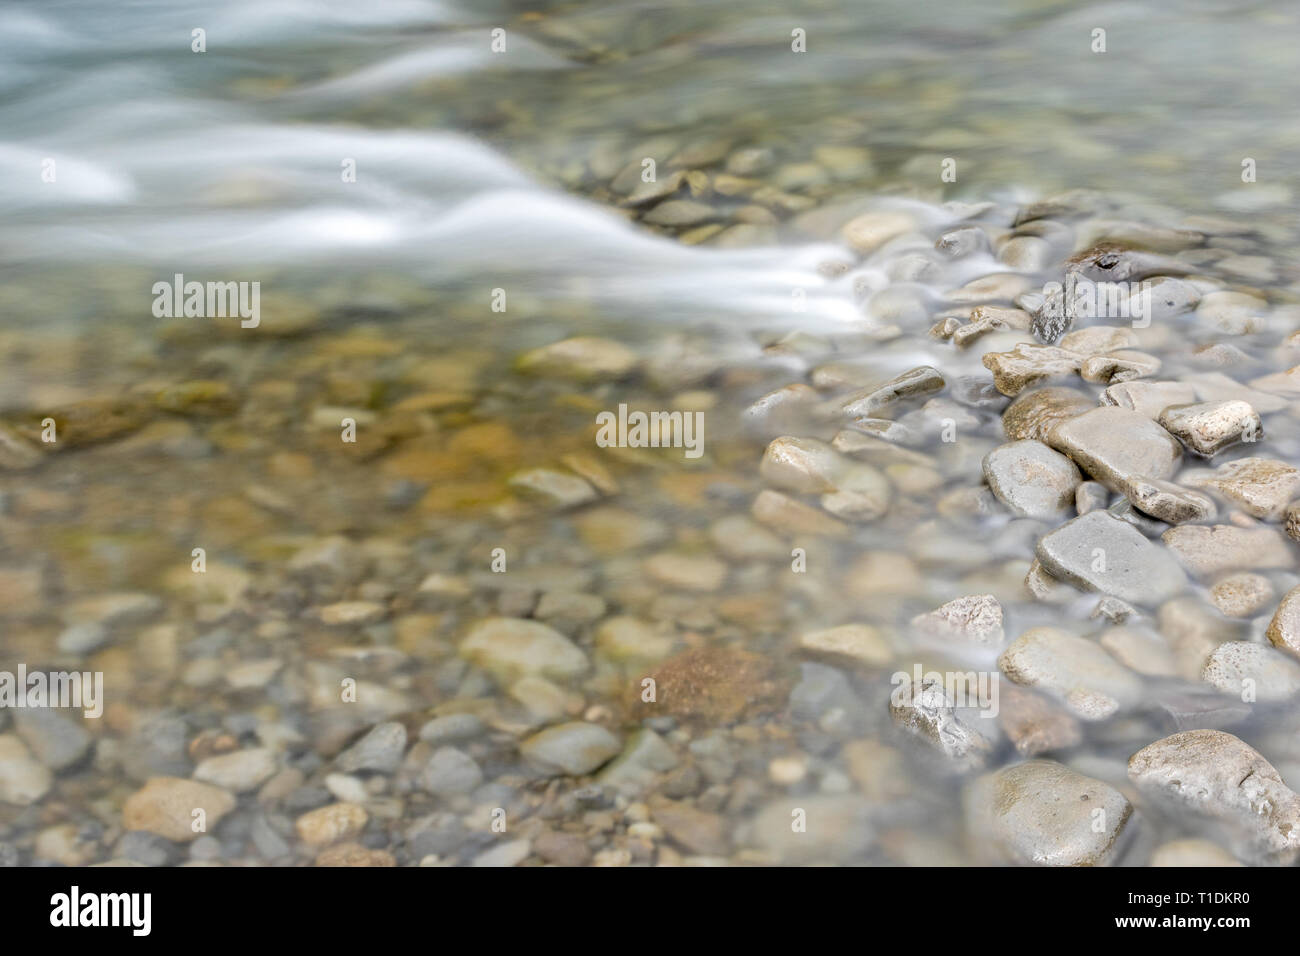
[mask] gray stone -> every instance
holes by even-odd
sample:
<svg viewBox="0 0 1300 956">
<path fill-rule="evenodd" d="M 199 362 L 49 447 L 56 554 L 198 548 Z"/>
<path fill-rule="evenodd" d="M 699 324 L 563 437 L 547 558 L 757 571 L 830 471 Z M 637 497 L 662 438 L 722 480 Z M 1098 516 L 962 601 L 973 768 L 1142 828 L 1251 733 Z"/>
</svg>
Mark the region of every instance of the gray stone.
<svg viewBox="0 0 1300 956">
<path fill-rule="evenodd" d="M 1075 495 L 1075 505 L 1077 513 L 1081 515 L 1094 511 L 1105 509 L 1109 500 L 1109 491 L 1102 483 L 1090 480 L 1083 482 L 1077 487 Z"/>
<path fill-rule="evenodd" d="M 371 771 L 388 774 L 395 772 L 401 764 L 407 741 L 407 732 L 402 724 L 394 721 L 379 724 L 366 733 L 363 737 L 336 758 L 335 765 L 337 769 L 346 773 L 361 771 Z"/>
<path fill-rule="evenodd" d="M 1031 385 L 1055 378 L 1071 377 L 1078 372 L 1083 355 L 1053 346 L 1033 345 L 1023 343 L 1006 352 L 990 352 L 983 355 L 982 362 L 993 374 L 996 387 L 1005 395 L 1015 396 Z"/>
<path fill-rule="evenodd" d="M 935 369 L 928 366 L 920 366 L 909 370 L 885 382 L 867 386 L 837 401 L 841 414 L 850 417 L 870 417 L 873 413 L 890 406 L 902 399 L 930 394 L 942 390 L 945 386 L 945 378 Z"/>
<path fill-rule="evenodd" d="M 453 747 L 442 747 L 434 752 L 423 771 L 421 779 L 424 789 L 437 796 L 452 796 L 469 793 L 479 786 L 483 779 L 482 771 L 477 762 L 467 754 Z"/>
<path fill-rule="evenodd" d="M 1248 703 L 1258 700 L 1263 702 L 1288 700 L 1300 692 L 1300 663 L 1267 645 L 1243 641 L 1230 641 L 1220 645 L 1209 655 L 1201 674 L 1202 679 L 1222 692 L 1238 696 Z"/>
<path fill-rule="evenodd" d="M 1035 439 L 1043 442 L 1058 424 L 1092 410 L 1097 406 L 1091 398 L 1073 389 L 1059 386 L 1050 386 L 1022 393 L 1013 401 L 1003 414 L 1002 425 L 1006 436 L 1013 440 Z"/>
<path fill-rule="evenodd" d="M 1075 490 L 1082 480 L 1078 469 L 1071 460 L 1038 441 L 1024 440 L 1003 445 L 988 453 L 983 460 L 983 474 L 994 494 L 1017 516 L 1051 519 L 1064 511 L 1073 503 Z"/>
<path fill-rule="evenodd" d="M 976 779 L 966 791 L 963 802 L 967 833 L 983 862 L 1049 866 L 1084 866 L 1107 865 L 1114 861 L 1123 846 L 1122 836 L 1133 808 L 1120 792 L 1102 781 L 1086 777 L 1054 761 L 1036 760 L 1007 767 Z"/>
<path fill-rule="evenodd" d="M 1285 784 L 1275 768 L 1257 752 L 1232 734 L 1214 730 L 1194 730 L 1172 735 L 1143 748 L 1129 759 L 1128 775 L 1144 796 L 1180 814 L 1189 814 L 1211 822 L 1221 830 L 1234 854 L 1245 861 L 1261 864 L 1292 865 L 1300 854 L 1300 797 Z"/>
<path fill-rule="evenodd" d="M 1103 511 L 1095 511 L 1074 519 L 1040 539 L 1035 554 L 1049 574 L 1085 589 L 1099 591 L 1136 605 L 1159 603 L 1183 591 L 1186 586 L 1186 578 L 1178 563 L 1167 551 L 1148 540 L 1128 524 Z"/>
<path fill-rule="evenodd" d="M 1132 381 L 1108 386 L 1102 393 L 1100 400 L 1103 405 L 1120 407 L 1135 411 L 1149 419 L 1156 420 L 1164 409 L 1172 405 L 1192 403 L 1196 398 L 1196 393 L 1192 386 L 1181 382 Z"/>
<path fill-rule="evenodd" d="M 1300 494 L 1300 470 L 1281 460 L 1250 456 L 1220 465 L 1211 475 L 1200 473 L 1186 476 L 1184 481 L 1194 487 L 1209 488 L 1235 503 L 1252 516 L 1268 521 L 1280 521 L 1289 503 Z"/>
<path fill-rule="evenodd" d="M 1188 450 L 1200 456 L 1208 458 L 1240 442 L 1258 441 L 1264 435 L 1260 415 L 1246 402 L 1239 400 L 1226 401 L 1167 406 L 1159 415 L 1158 422 L 1183 443 Z"/>
<path fill-rule="evenodd" d="M 520 746 L 520 753 L 533 765 L 548 773 L 578 776 L 592 772 L 620 752 L 622 748 L 618 738 L 605 728 L 595 724 L 575 721 L 548 728 L 526 739 Z"/>
<path fill-rule="evenodd" d="M 1086 473 L 1112 490 L 1122 493 L 1123 482 L 1134 478 L 1165 479 L 1172 477 L 1181 456 L 1181 447 L 1162 427 L 1134 410 L 1104 406 L 1058 424 L 1045 441 L 1052 447 L 1067 455 Z"/>
<path fill-rule="evenodd" d="M 1132 505 L 1144 513 L 1169 524 L 1176 524 L 1212 520 L 1216 515 L 1217 509 L 1212 499 L 1205 495 L 1186 489 L 1167 481 L 1139 477 L 1126 479 L 1122 484 L 1122 491 Z"/>
<path fill-rule="evenodd" d="M 1102 720 L 1136 704 L 1141 697 L 1142 683 L 1138 677 L 1095 642 L 1052 627 L 1037 627 L 1025 632 L 999 656 L 998 665 L 1002 672 L 1015 683 L 1047 692 L 1060 699 L 1072 713 L 1086 720 Z"/>
<path fill-rule="evenodd" d="M 953 762 L 954 766 L 963 770 L 984 765 L 991 753 L 992 747 L 990 740 L 959 717 L 955 701 L 941 682 L 933 679 L 924 679 L 918 686 L 909 676 L 904 676 L 901 684 L 896 685 L 890 697 L 890 714 L 895 724 L 911 734 L 925 741 Z"/>
<path fill-rule="evenodd" d="M 13 710 L 14 729 L 38 760 L 51 770 L 61 771 L 79 762 L 91 748 L 92 738 L 84 725 L 84 718 L 81 711 L 70 711 L 66 714 L 55 710 L 40 708 L 25 708 Z"/>
<path fill-rule="evenodd" d="M 1164 543 L 1190 573 L 1199 578 L 1213 578 L 1226 571 L 1282 569 L 1294 567 L 1295 561 L 1286 537 L 1274 529 L 1266 527 L 1244 528 L 1233 525 L 1181 525 L 1165 531 L 1162 536 Z"/>
</svg>

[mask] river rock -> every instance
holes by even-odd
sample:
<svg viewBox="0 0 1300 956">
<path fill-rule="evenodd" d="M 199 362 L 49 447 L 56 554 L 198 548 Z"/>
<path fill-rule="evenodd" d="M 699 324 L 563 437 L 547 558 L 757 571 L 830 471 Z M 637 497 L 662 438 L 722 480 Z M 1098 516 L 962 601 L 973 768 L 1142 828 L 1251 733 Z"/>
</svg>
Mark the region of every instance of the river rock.
<svg viewBox="0 0 1300 956">
<path fill-rule="evenodd" d="M 1266 635 L 1271 644 L 1300 658 L 1300 587 L 1296 587 L 1284 595 L 1267 628 Z"/>
<path fill-rule="evenodd" d="M 909 733 L 922 739 L 950 759 L 956 767 L 963 770 L 981 766 L 986 762 L 993 749 L 989 739 L 957 715 L 956 703 L 940 681 L 929 678 L 923 679 L 919 685 L 909 676 L 901 675 L 902 682 L 896 684 L 890 699 L 889 711 L 894 723 Z"/>
<path fill-rule="evenodd" d="M 1169 841 L 1154 849 L 1149 865 L 1153 867 L 1240 867 L 1244 865 L 1225 850 L 1211 841 L 1194 838 Z"/>
<path fill-rule="evenodd" d="M 1300 494 L 1300 470 L 1280 460 L 1257 457 L 1240 459 L 1220 465 L 1210 476 L 1190 475 L 1185 479 L 1188 484 L 1213 490 L 1237 504 L 1250 515 L 1268 521 L 1280 521 L 1289 503 Z"/>
<path fill-rule="evenodd" d="M 1139 678 L 1093 641 L 1050 627 L 1037 627 L 1029 630 L 1009 646 L 998 658 L 999 669 L 1014 683 L 1046 691 L 1061 699 L 1069 710 L 1085 720 L 1102 720 L 1125 708 L 1131 707 L 1140 699 L 1142 684 Z"/>
<path fill-rule="evenodd" d="M 571 338 L 529 351 L 518 358 L 516 365 L 519 371 L 536 375 L 588 382 L 616 380 L 627 376 L 637 367 L 638 359 L 637 354 L 617 341 L 597 337 L 581 336 Z"/>
<path fill-rule="evenodd" d="M 504 679 L 535 675 L 564 679 L 584 673 L 589 666 L 585 653 L 555 629 L 538 622 L 513 618 L 488 618 L 473 625 L 460 646 L 460 656 Z"/>
<path fill-rule="evenodd" d="M 983 646 L 1000 647 L 1004 640 L 1003 609 L 995 597 L 990 594 L 965 596 L 946 603 L 934 610 L 914 617 L 910 623 L 912 628 L 926 635 L 947 640 L 954 639 Z"/>
<path fill-rule="evenodd" d="M 1213 578 L 1226 571 L 1280 569 L 1293 567 L 1295 562 L 1287 539 L 1274 529 L 1266 527 L 1243 528 L 1232 525 L 1182 525 L 1166 530 L 1161 537 L 1164 543 L 1190 573 L 1199 578 Z"/>
<path fill-rule="evenodd" d="M 1148 540 L 1132 526 L 1104 511 L 1095 511 L 1074 519 L 1040 539 L 1035 550 L 1038 559 L 1050 574 L 1086 590 L 1096 590 L 1133 604 L 1157 604 L 1181 592 L 1186 585 L 1186 578 L 1177 562 L 1167 551 Z"/>
<path fill-rule="evenodd" d="M 472 792 L 479 786 L 483 779 L 483 773 L 478 763 L 463 751 L 451 746 L 443 746 L 434 751 L 421 774 L 421 783 L 426 791 L 440 797 L 451 797 Z"/>
<path fill-rule="evenodd" d="M 1167 481 L 1138 477 L 1125 479 L 1122 484 L 1122 491 L 1132 505 L 1144 513 L 1169 524 L 1179 524 L 1213 519 L 1217 512 L 1214 501 L 1207 496 L 1184 488 Z"/>
<path fill-rule="evenodd" d="M 1067 334 L 1059 342 L 1060 348 L 1086 356 L 1093 356 L 1132 348 L 1138 345 L 1138 339 L 1130 328 L 1099 325 L 1078 329 Z"/>
<path fill-rule="evenodd" d="M 1083 414 L 1095 408 L 1097 404 L 1087 396 L 1073 389 L 1060 386 L 1050 386 L 1021 393 L 1003 413 L 1002 424 L 1005 433 L 1012 441 L 1031 439 L 1045 441 L 1047 436 L 1060 423 Z"/>
<path fill-rule="evenodd" d="M 1119 407 L 1103 406 L 1058 424 L 1046 440 L 1047 444 L 1068 456 L 1086 473 L 1112 490 L 1122 493 L 1122 482 L 1136 477 L 1166 479 L 1172 477 L 1181 456 L 1181 448 L 1169 433 L 1154 422 L 1137 412 Z"/>
<path fill-rule="evenodd" d="M 85 722 L 81 712 L 73 711 L 73 718 L 50 708 L 25 708 L 12 711 L 14 729 L 30 749 L 33 755 L 45 766 L 57 772 L 68 768 L 79 762 L 91 748 L 93 741 L 91 734 L 83 726 Z"/>
<path fill-rule="evenodd" d="M 1221 830 L 1234 854 L 1247 862 L 1290 866 L 1300 854 L 1300 797 L 1285 784 L 1275 768 L 1257 752 L 1235 736 L 1221 731 L 1204 729 L 1178 733 L 1147 746 L 1129 758 L 1128 775 L 1141 794 L 1179 814 L 1189 814 L 1207 820 Z"/>
<path fill-rule="evenodd" d="M 402 762 L 407 740 L 406 728 L 400 722 L 392 721 L 377 725 L 335 759 L 335 768 L 346 773 L 369 771 L 388 774 L 395 772 Z"/>
<path fill-rule="evenodd" d="M 1272 583 L 1266 576 L 1250 572 L 1239 572 L 1220 579 L 1210 589 L 1210 600 L 1226 617 L 1249 618 L 1271 606 L 1275 593 Z"/>
<path fill-rule="evenodd" d="M 883 667 L 891 661 L 893 656 L 892 647 L 878 629 L 864 624 L 847 624 L 839 626 L 805 633 L 800 637 L 799 644 L 802 649 L 811 654 L 872 667 Z"/>
<path fill-rule="evenodd" d="M 207 832 L 211 832 L 220 820 L 236 806 L 236 798 L 225 789 L 198 781 L 164 777 L 149 779 L 144 787 L 129 796 L 123 807 L 123 827 L 128 830 L 143 830 L 158 834 L 174 842 L 191 842 L 203 834 L 192 829 L 195 818 L 192 812 L 197 808 L 205 811 Z"/>
<path fill-rule="evenodd" d="M 1107 385 L 1124 382 L 1153 375 L 1160 371 L 1161 361 L 1153 355 L 1135 350 L 1125 349 L 1087 357 L 1080 364 L 1080 375 L 1085 381 Z"/>
<path fill-rule="evenodd" d="M 1266 702 L 1291 699 L 1300 691 L 1300 663 L 1267 645 L 1243 641 L 1230 641 L 1220 645 L 1209 656 L 1202 671 L 1201 678 L 1222 692 L 1243 698 L 1248 703 L 1257 700 Z"/>
<path fill-rule="evenodd" d="M 983 474 L 994 494 L 1017 516 L 1050 519 L 1069 508 L 1073 502 L 1075 490 L 1082 479 L 1078 469 L 1071 460 L 1038 441 L 1024 440 L 1003 445 L 988 453 L 983 460 Z"/>
<path fill-rule="evenodd" d="M 1174 405 L 1194 403 L 1198 395 L 1191 385 L 1179 382 L 1132 381 L 1108 386 L 1101 394 L 1100 400 L 1103 405 L 1115 406 L 1132 410 L 1150 419 L 1156 419 L 1165 408 Z"/>
<path fill-rule="evenodd" d="M 1023 343 L 1006 352 L 991 352 L 984 355 L 981 362 L 993 373 L 995 385 L 1003 394 L 1014 397 L 1031 385 L 1050 379 L 1068 377 L 1078 372 L 1083 355 L 1054 346 L 1034 345 Z"/>
<path fill-rule="evenodd" d="M 902 399 L 926 395 L 942 390 L 945 386 L 945 378 L 935 369 L 928 366 L 920 366 L 908 370 L 887 381 L 869 385 L 837 400 L 840 414 L 850 417 L 868 417 Z"/>
<path fill-rule="evenodd" d="M 917 226 L 911 214 L 900 210 L 881 209 L 865 213 L 849 221 L 842 229 L 842 237 L 854 250 L 862 254 L 869 254 L 892 239 L 911 231 Z"/>
<path fill-rule="evenodd" d="M 295 829 L 300 839 L 311 848 L 323 848 L 339 842 L 352 840 L 362 832 L 370 816 L 365 808 L 355 803 L 340 802 L 327 805 L 303 814 L 295 822 Z"/>
<path fill-rule="evenodd" d="M 1256 441 L 1263 436 L 1261 417 L 1246 401 L 1226 401 L 1167 406 L 1159 415 L 1158 422 L 1183 443 L 1188 450 L 1200 456 L 1208 458 L 1242 441 Z"/>
<path fill-rule="evenodd" d="M 521 495 L 547 507 L 561 510 L 578 507 L 597 499 L 599 495 L 595 488 L 581 477 L 545 468 L 534 468 L 512 474 L 507 482 L 510 488 Z"/>
<path fill-rule="evenodd" d="M 547 773 L 580 776 L 592 772 L 618 754 L 622 748 L 619 739 L 605 728 L 595 724 L 575 721 L 548 728 L 528 738 L 520 744 L 520 753 L 533 765 Z"/>
<path fill-rule="evenodd" d="M 1047 866 L 1091 866 L 1111 864 L 1122 848 L 1121 837 L 1133 808 L 1120 792 L 1104 782 L 1083 776 L 1054 761 L 1034 760 L 997 770 L 974 781 L 964 794 L 963 803 L 968 839 L 976 846 L 978 856 L 986 862 Z"/>
<path fill-rule="evenodd" d="M 238 750 L 206 758 L 197 765 L 193 775 L 194 779 L 236 793 L 246 792 L 255 789 L 272 777 L 279 768 L 274 750 L 264 747 Z"/>
<path fill-rule="evenodd" d="M 33 757 L 20 738 L 12 734 L 0 734 L 0 802 L 20 806 L 26 806 L 35 802 L 45 795 L 53 784 L 53 775 L 47 767 Z"/>
</svg>

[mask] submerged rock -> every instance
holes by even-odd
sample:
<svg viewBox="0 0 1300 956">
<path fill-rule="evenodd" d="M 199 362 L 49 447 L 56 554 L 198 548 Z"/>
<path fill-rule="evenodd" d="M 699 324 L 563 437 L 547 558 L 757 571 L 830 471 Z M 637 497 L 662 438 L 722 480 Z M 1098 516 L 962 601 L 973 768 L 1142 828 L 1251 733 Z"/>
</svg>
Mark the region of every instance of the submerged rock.
<svg viewBox="0 0 1300 956">
<path fill-rule="evenodd" d="M 1051 518 L 1068 509 L 1074 500 L 1075 490 L 1082 479 L 1078 469 L 1071 460 L 1038 441 L 1025 440 L 1004 445 L 988 453 L 983 460 L 983 474 L 994 494 L 1015 514 L 1022 517 Z"/>
<path fill-rule="evenodd" d="M 1124 408 L 1104 406 L 1058 424 L 1047 438 L 1047 444 L 1070 457 L 1082 470 L 1114 491 L 1121 492 L 1125 481 L 1135 478 L 1166 479 L 1173 475 L 1181 456 L 1181 448 L 1167 431 L 1140 413 Z"/>
<path fill-rule="evenodd" d="M 967 836 L 984 862 L 1048 866 L 1092 866 L 1112 864 L 1122 847 L 1121 837 L 1132 813 L 1132 807 L 1120 792 L 1104 782 L 1081 775 L 1054 761 L 1034 760 L 998 770 L 974 781 L 963 796 Z"/>
<path fill-rule="evenodd" d="M 979 645 L 1000 647 L 1005 637 L 1003 626 L 1003 610 L 996 598 L 990 594 L 965 596 L 948 602 L 934 610 L 914 617 L 910 623 L 912 628 L 926 635 L 946 639 L 954 639 Z"/>
<path fill-rule="evenodd" d="M 1227 571 L 1280 569 L 1294 567 L 1294 558 L 1286 537 L 1269 527 L 1243 528 L 1232 525 L 1183 525 L 1166 530 L 1162 536 L 1164 543 L 1187 571 L 1199 578 L 1211 578 Z"/>
<path fill-rule="evenodd" d="M 1078 372 L 1083 355 L 1053 346 L 1022 344 L 1009 351 L 985 353 L 981 362 L 993 373 L 995 385 L 1004 395 L 1015 396 L 1031 385 L 1051 379 L 1070 377 Z"/>
<path fill-rule="evenodd" d="M 1209 476 L 1190 475 L 1185 479 L 1188 484 L 1213 490 L 1237 504 L 1250 515 L 1268 521 L 1280 521 L 1287 507 L 1300 493 L 1300 470 L 1280 460 L 1266 458 L 1253 457 L 1240 459 L 1221 465 Z"/>
<path fill-rule="evenodd" d="M 1182 592 L 1186 586 L 1186 578 L 1178 563 L 1168 551 L 1151 542 L 1132 526 L 1104 511 L 1094 511 L 1074 519 L 1041 539 L 1034 552 L 1048 573 L 1085 589 L 1099 591 L 1133 604 L 1157 604 Z"/>
<path fill-rule="evenodd" d="M 1095 642 L 1051 627 L 1038 627 L 1028 631 L 1010 645 L 998 658 L 999 669 L 1013 682 L 1045 691 L 1061 699 L 1070 711 L 1086 720 L 1100 720 L 1111 716 L 1122 708 L 1133 706 L 1140 698 L 1142 687 L 1140 679 Z"/>
<path fill-rule="evenodd" d="M 1266 636 L 1272 645 L 1300 658 L 1300 587 L 1296 587 L 1284 595 L 1267 628 Z"/>
<path fill-rule="evenodd" d="M 1231 734 L 1215 730 L 1193 730 L 1169 736 L 1138 751 L 1129 760 L 1128 775 L 1144 796 L 1176 812 L 1193 814 L 1220 827 L 1235 855 L 1248 862 L 1290 866 L 1300 854 L 1300 796 L 1287 787 L 1275 768 L 1255 750 Z"/>
<path fill-rule="evenodd" d="M 988 738 L 958 717 L 954 700 L 941 682 L 933 679 L 925 679 L 919 685 L 904 674 L 901 684 L 896 685 L 890 699 L 890 715 L 896 725 L 927 742 L 963 769 L 982 766 L 991 754 L 992 746 Z"/>
<path fill-rule="evenodd" d="M 1059 386 L 1049 386 L 1020 394 L 1004 412 L 1002 420 L 1003 429 L 1008 438 L 1014 441 L 1032 439 L 1044 441 L 1057 425 L 1094 409 L 1097 405 L 1091 398 L 1073 389 Z"/>
<path fill-rule="evenodd" d="M 1227 401 L 1168 406 L 1159 415 L 1158 422 L 1183 443 L 1186 448 L 1196 454 L 1208 458 L 1238 443 L 1256 441 L 1263 437 L 1262 423 L 1259 415 L 1246 401 Z"/>
</svg>

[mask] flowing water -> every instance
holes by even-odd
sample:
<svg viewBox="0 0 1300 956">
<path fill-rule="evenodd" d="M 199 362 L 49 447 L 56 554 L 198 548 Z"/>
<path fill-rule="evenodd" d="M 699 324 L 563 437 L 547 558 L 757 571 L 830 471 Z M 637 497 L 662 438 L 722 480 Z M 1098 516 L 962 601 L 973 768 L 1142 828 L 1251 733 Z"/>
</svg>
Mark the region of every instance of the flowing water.
<svg viewBox="0 0 1300 956">
<path fill-rule="evenodd" d="M 1134 332 L 1164 380 L 1256 382 L 1296 366 L 1300 12 L 1284 4 L 705 2 L 531 3 L 45 2 L 0 8 L 0 667 L 104 673 L 103 717 L 46 725 L 0 712 L 20 767 L 0 798 L 0 860 L 304 863 L 320 853 L 300 818 L 334 802 L 364 806 L 363 821 L 328 861 L 641 863 L 682 861 L 958 864 L 989 859 L 961 809 L 977 774 L 1041 755 L 1119 789 L 1139 810 L 1107 857 L 1140 866 L 1162 842 L 1218 832 L 1140 800 L 1124 769 L 1130 754 L 1178 729 L 1226 726 L 1300 784 L 1293 687 L 1266 703 L 1224 702 L 1177 653 L 1233 639 L 1260 644 L 1279 597 L 1297 583 L 1294 542 L 1256 572 L 1275 599 L 1230 618 L 1213 609 L 1203 577 L 1172 602 L 1152 600 L 1128 621 L 1161 646 L 1119 713 L 1088 721 L 1050 693 L 1015 700 L 1033 734 L 957 709 L 990 740 L 979 761 L 954 760 L 950 726 L 933 746 L 890 721 L 891 675 L 923 669 L 977 673 L 999 685 L 998 652 L 1029 628 L 1055 624 L 1096 643 L 1108 626 L 1089 591 L 1035 597 L 1025 586 L 1037 539 L 1072 517 L 1018 518 L 981 491 L 983 456 L 1006 441 L 984 355 L 1035 339 L 1005 325 L 963 349 L 928 330 L 1061 278 L 1064 257 L 1106 237 L 1176 257 L 1201 284 L 1255 296 L 1248 316 L 1191 310 Z M 884 513 L 841 525 L 822 510 L 752 521 L 766 443 L 784 434 L 830 441 L 841 429 L 824 402 L 921 365 L 940 370 L 945 388 L 872 413 L 909 424 L 919 439 L 855 447 L 890 489 Z M 175 832 L 160 850 L 131 831 L 170 832 L 132 797 L 153 778 L 196 778 L 240 795 L 206 834 Z M 604 447 L 596 417 L 620 407 L 700 416 L 702 449 Z M 991 593 L 1006 614 L 1004 642 L 925 641 L 910 620 L 948 600 Z M 172 282 L 245 283 L 245 318 L 171 313 Z M 1300 462 L 1295 383 L 1264 392 L 1264 457 Z M 1003 250 L 1019 208 L 1075 190 L 1038 233 L 1050 260 L 1018 262 Z M 406 728 L 391 760 L 367 763 L 346 748 L 384 721 Z M 859 214 L 907 219 L 883 242 L 852 249 L 841 228 Z M 962 258 L 938 256 L 936 238 L 976 222 L 997 241 Z M 847 623 L 861 625 L 854 654 L 817 652 L 803 636 Z M 763 415 L 751 403 L 793 382 L 816 388 L 817 399 Z M 576 336 L 596 338 L 572 361 L 533 351 Z M 1255 524 L 1228 503 L 1219 523 Z M 808 813 L 808 833 L 790 831 L 792 811 Z M 653 676 L 663 705 L 639 699 Z"/>
</svg>

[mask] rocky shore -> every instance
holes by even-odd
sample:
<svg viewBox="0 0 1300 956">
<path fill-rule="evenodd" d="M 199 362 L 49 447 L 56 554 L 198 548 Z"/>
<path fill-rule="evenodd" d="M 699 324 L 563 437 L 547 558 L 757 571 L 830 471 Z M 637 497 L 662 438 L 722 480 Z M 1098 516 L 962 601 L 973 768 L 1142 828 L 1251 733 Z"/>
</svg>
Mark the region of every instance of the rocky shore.
<svg viewBox="0 0 1300 956">
<path fill-rule="evenodd" d="M 73 865 L 616 865 L 730 863 L 1292 864 L 1300 850 L 1300 734 L 1300 475 L 1295 278 L 1261 287 L 1235 263 L 1289 278 L 1291 266 L 1262 262 L 1251 225 L 1229 220 L 1139 221 L 1105 196 L 1075 193 L 1025 206 L 897 200 L 818 208 L 825 240 L 839 245 L 821 273 L 861 314 L 849 327 L 764 329 L 736 362 L 699 334 L 667 328 L 629 338 L 590 322 L 505 356 L 468 336 L 453 349 L 420 346 L 404 304 L 384 321 L 330 324 L 309 298 L 268 314 L 270 348 L 245 365 L 251 345 L 172 324 L 142 348 L 123 332 L 34 350 L 30 338 L 8 334 L 0 351 L 15 376 L 0 434 L 0 596 L 6 669 L 103 672 L 103 718 L 55 710 L 0 709 L 0 861 Z M 1045 283 L 1096 269 L 1102 247 L 1110 270 L 1145 281 L 1149 321 L 1072 315 L 1053 332 Z M 596 413 L 622 404 L 704 414 L 704 452 L 597 445 Z M 746 151 L 701 155 L 636 202 L 673 219 L 682 189 L 718 189 L 756 159 Z M 943 674 L 991 677 L 997 697 L 959 701 Z M 80 368 L 93 351 L 113 359 L 73 385 L 61 368 Z M 832 179 L 853 157 L 835 152 L 804 180 Z M 130 349 L 133 384 L 114 382 Z"/>
</svg>

